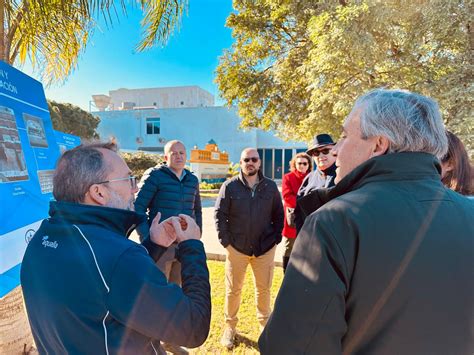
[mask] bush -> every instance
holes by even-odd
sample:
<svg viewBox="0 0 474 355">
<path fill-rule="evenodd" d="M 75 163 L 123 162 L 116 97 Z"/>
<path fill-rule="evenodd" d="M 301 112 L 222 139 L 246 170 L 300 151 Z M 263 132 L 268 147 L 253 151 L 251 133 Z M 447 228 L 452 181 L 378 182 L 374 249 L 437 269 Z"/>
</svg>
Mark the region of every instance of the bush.
<svg viewBox="0 0 474 355">
<path fill-rule="evenodd" d="M 223 183 L 221 182 L 217 183 L 213 183 L 201 182 L 199 186 L 200 190 L 207 190 L 220 189 Z"/>
<path fill-rule="evenodd" d="M 133 175 L 135 175 L 139 181 L 142 177 L 144 172 L 148 169 L 157 165 L 164 162 L 163 156 L 156 154 L 149 154 L 141 152 L 129 153 L 121 152 L 120 154 L 127 164 L 132 171 Z"/>
</svg>

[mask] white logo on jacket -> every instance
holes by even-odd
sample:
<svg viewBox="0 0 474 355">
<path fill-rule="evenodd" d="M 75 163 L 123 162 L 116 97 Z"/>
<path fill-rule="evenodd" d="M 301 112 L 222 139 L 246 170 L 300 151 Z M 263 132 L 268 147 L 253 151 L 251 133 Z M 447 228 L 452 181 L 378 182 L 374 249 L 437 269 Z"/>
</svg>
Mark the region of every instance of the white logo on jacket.
<svg viewBox="0 0 474 355">
<path fill-rule="evenodd" d="M 48 241 L 49 237 L 47 236 L 43 236 L 42 240 L 43 240 L 42 244 L 44 247 L 48 247 L 56 249 L 58 246 L 58 242 L 56 241 Z"/>
</svg>

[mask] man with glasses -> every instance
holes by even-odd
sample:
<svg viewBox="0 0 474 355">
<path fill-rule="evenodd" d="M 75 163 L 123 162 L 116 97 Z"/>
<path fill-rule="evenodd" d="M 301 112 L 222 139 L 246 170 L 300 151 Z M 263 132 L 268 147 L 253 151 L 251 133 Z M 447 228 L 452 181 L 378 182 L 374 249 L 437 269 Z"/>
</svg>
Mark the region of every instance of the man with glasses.
<svg viewBox="0 0 474 355">
<path fill-rule="evenodd" d="M 317 189 L 330 187 L 334 186 L 334 181 L 336 174 L 335 158 L 331 153 L 335 143 L 329 134 L 320 134 L 315 136 L 312 144 L 306 152 L 308 155 L 312 156 L 315 162 L 316 168 L 304 179 L 297 196 L 297 205 L 295 209 L 295 223 L 297 231 L 299 232 L 307 216 L 314 211 L 311 194 Z"/>
<path fill-rule="evenodd" d="M 160 223 L 160 213 L 152 222 L 148 235 L 141 245 L 129 240 L 128 236 L 147 216 L 134 212 L 134 195 L 137 191 L 136 180 L 127 165 L 117 153 L 114 143 L 97 143 L 77 147 L 64 153 L 58 162 L 54 177 L 53 201 L 50 206 L 50 218 L 45 220 L 28 245 L 21 267 L 21 281 L 30 324 L 39 353 L 71 353 L 92 354 L 99 353 L 164 354 L 160 340 L 191 347 L 200 346 L 205 340 L 209 331 L 211 307 L 209 277 L 204 248 L 200 238 L 200 229 L 190 216 L 172 217 Z M 179 243 L 179 259 L 182 265 L 183 289 L 169 282 L 154 263 L 175 240 Z"/>
<path fill-rule="evenodd" d="M 282 239 L 283 220 L 284 216 L 281 196 L 274 181 L 264 177 L 260 169 L 261 161 L 257 150 L 253 148 L 247 148 L 242 151 L 240 162 L 241 171 L 239 175 L 225 182 L 221 188 L 216 202 L 215 211 L 216 228 L 220 242 L 226 249 L 225 281 L 226 289 L 226 296 L 224 308 L 226 326 L 221 339 L 221 344 L 228 349 L 233 348 L 238 320 L 237 315 L 241 299 L 241 293 L 248 264 L 252 267 L 256 289 L 257 316 L 261 331 L 266 324 L 271 312 L 270 301 L 270 291 L 273 277 L 274 261 L 276 246 Z"/>
</svg>

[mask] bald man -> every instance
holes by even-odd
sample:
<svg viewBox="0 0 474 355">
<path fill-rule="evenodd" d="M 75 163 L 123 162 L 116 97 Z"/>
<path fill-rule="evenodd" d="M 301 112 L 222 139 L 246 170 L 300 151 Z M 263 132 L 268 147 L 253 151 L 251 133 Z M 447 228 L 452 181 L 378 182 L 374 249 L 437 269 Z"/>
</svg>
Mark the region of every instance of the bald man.
<svg viewBox="0 0 474 355">
<path fill-rule="evenodd" d="M 270 300 L 270 290 L 272 282 L 276 245 L 281 241 L 284 215 L 281 196 L 274 181 L 264 177 L 260 169 L 261 161 L 257 150 L 253 148 L 247 148 L 242 151 L 240 162 L 241 171 L 239 175 L 225 182 L 221 188 L 216 202 L 215 217 L 219 240 L 226 249 L 225 283 L 226 287 L 225 312 L 226 325 L 220 343 L 229 350 L 234 344 L 238 319 L 237 315 L 241 299 L 241 292 L 248 263 L 252 267 L 256 288 L 257 317 L 262 331 L 271 313 Z"/>
</svg>

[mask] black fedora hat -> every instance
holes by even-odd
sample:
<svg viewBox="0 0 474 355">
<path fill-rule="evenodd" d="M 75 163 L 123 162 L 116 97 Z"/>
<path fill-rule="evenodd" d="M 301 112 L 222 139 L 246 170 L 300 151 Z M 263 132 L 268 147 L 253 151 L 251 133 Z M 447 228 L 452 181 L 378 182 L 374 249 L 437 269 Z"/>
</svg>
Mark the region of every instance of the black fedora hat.
<svg viewBox="0 0 474 355">
<path fill-rule="evenodd" d="M 312 143 L 306 152 L 306 154 L 311 155 L 314 150 L 324 146 L 330 145 L 334 145 L 335 143 L 332 138 L 329 134 L 320 134 L 315 136 Z"/>
</svg>

